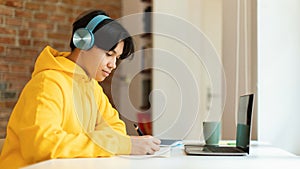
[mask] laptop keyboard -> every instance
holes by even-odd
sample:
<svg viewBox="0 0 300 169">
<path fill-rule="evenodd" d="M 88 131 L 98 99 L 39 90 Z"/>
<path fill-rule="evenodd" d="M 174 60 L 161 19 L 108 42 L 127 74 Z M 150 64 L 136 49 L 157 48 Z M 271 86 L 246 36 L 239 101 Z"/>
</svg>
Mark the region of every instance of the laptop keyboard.
<svg viewBox="0 0 300 169">
<path fill-rule="evenodd" d="M 225 147 L 209 146 L 205 146 L 203 150 L 205 151 L 212 152 L 219 152 L 223 153 L 221 152 L 232 153 L 238 153 L 242 152 L 242 151 L 235 147 Z"/>
</svg>

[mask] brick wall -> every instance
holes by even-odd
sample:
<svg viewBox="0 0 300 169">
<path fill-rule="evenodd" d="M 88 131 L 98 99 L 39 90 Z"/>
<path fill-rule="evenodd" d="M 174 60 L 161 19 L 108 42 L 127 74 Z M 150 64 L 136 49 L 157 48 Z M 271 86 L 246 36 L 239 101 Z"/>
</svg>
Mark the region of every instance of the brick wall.
<svg viewBox="0 0 300 169">
<path fill-rule="evenodd" d="M 33 68 L 34 62 L 38 54 L 46 45 L 50 45 L 55 48 L 62 51 L 69 51 L 69 40 L 71 36 L 71 30 L 74 19 L 80 12 L 90 9 L 103 9 L 113 18 L 118 18 L 121 14 L 121 0 L 0 0 L 0 139 L 6 136 L 6 126 L 11 112 L 23 87 L 30 78 Z"/>
</svg>

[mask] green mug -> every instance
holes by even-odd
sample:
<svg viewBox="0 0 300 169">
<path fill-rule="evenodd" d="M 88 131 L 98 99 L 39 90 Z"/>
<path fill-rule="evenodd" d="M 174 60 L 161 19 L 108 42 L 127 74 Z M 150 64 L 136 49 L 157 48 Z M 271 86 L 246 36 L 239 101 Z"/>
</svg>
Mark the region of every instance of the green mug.
<svg viewBox="0 0 300 169">
<path fill-rule="evenodd" d="M 220 140 L 221 132 L 221 123 L 217 121 L 204 121 L 203 124 L 203 131 L 205 143 L 207 145 L 218 145 Z"/>
</svg>

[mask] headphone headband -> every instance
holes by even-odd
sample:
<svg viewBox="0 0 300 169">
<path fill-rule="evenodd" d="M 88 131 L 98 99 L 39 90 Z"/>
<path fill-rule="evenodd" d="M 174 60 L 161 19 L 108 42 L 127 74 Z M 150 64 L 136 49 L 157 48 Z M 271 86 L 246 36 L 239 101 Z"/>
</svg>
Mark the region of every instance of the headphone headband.
<svg viewBox="0 0 300 169">
<path fill-rule="evenodd" d="M 102 22 L 102 21 L 106 19 L 110 19 L 111 18 L 105 15 L 98 15 L 92 19 L 88 24 L 86 27 L 86 29 L 90 30 L 92 33 L 93 31 L 98 24 Z"/>
</svg>

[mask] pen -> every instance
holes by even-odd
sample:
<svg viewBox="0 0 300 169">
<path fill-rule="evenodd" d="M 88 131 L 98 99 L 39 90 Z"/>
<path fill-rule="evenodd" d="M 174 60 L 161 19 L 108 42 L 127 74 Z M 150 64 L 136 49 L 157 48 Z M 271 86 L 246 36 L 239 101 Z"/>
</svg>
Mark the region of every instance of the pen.
<svg viewBox="0 0 300 169">
<path fill-rule="evenodd" d="M 137 132 L 139 136 L 143 136 L 144 135 L 142 131 L 140 129 L 135 123 L 134 125 L 135 129 Z"/>
</svg>

